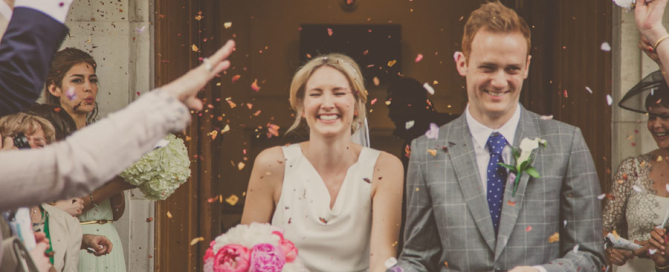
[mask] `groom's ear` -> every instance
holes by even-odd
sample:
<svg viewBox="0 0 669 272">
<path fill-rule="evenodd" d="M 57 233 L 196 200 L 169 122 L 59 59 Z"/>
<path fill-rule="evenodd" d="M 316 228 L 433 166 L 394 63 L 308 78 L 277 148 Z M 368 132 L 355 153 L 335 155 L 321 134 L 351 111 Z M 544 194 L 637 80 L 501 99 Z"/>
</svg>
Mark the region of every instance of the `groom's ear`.
<svg viewBox="0 0 669 272">
<path fill-rule="evenodd" d="M 465 77 L 468 69 L 468 67 L 465 55 L 461 52 L 457 51 L 454 55 L 455 64 L 459 74 L 463 77 Z"/>
</svg>

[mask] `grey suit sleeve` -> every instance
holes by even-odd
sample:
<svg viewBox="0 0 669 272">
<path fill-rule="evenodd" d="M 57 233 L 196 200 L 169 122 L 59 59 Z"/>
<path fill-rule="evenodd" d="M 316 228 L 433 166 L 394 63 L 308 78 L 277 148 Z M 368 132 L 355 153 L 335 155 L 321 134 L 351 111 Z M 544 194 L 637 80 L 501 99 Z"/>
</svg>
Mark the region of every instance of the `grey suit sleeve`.
<svg viewBox="0 0 669 272">
<path fill-rule="evenodd" d="M 415 139 L 411 146 L 411 152 L 406 181 L 406 217 L 404 237 L 404 246 L 397 264 L 405 271 L 437 271 L 435 266 L 438 262 L 441 250 L 441 246 L 436 224 L 433 213 L 431 197 L 424 178 L 422 158 L 425 160 L 426 148 L 422 148 Z"/>
<path fill-rule="evenodd" d="M 579 129 L 576 128 L 573 135 L 567 168 L 565 172 L 560 199 L 560 217 L 562 222 L 567 222 L 560 232 L 560 250 L 562 258 L 555 259 L 550 264 L 541 265 L 548 271 L 579 271 L 584 272 L 588 271 L 597 272 L 602 271 L 602 267 L 606 266 L 604 257 L 602 233 L 602 223 L 601 204 L 597 197 L 601 192 L 598 178 L 591 154 Z"/>
</svg>

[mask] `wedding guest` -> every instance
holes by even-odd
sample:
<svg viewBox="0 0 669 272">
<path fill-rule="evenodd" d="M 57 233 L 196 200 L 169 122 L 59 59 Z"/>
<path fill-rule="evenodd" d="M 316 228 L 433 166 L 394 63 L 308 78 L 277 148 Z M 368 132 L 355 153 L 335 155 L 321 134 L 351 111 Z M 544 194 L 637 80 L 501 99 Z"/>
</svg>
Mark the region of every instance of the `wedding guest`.
<svg viewBox="0 0 669 272">
<path fill-rule="evenodd" d="M 605 268 L 599 195 L 600 187 L 592 157 L 579 128 L 554 120 L 542 120 L 540 116 L 524 108 L 519 102 L 522 86 L 529 73 L 531 40 L 530 28 L 518 14 L 498 1 L 490 1 L 471 13 L 464 27 L 462 51 L 455 54 L 456 67 L 460 75 L 465 78 L 468 104 L 460 117 L 441 127 L 435 135 L 424 135 L 413 141 L 407 177 L 407 211 L 404 247 L 396 266 L 390 271 L 592 271 L 601 271 Z M 513 152 L 511 147 L 520 148 L 523 152 Z"/>
<path fill-rule="evenodd" d="M 668 0 L 637 0 L 635 6 L 635 23 L 641 35 L 641 40 L 639 44 L 639 48 L 649 55 L 654 61 L 658 62 L 662 71 L 669 71 L 669 42 L 666 41 L 669 39 L 669 33 L 662 23 L 662 21 Z M 669 81 L 669 75 L 665 74 L 665 80 Z"/>
<path fill-rule="evenodd" d="M 51 67 L 46 79 L 45 103 L 60 107 L 72 117 L 78 130 L 95 121 L 98 110 L 96 99 L 98 92 L 98 78 L 96 74 L 97 64 L 91 55 L 76 48 L 67 48 L 56 53 L 52 62 Z M 108 238 L 116 245 L 121 245 L 121 240 L 116 229 L 112 223 L 120 218 L 125 210 L 125 198 L 123 191 L 136 187 L 125 182 L 123 178 L 117 176 L 105 185 L 83 198 L 83 213 L 79 217 L 84 233 L 102 235 Z M 108 255 L 101 257 L 92 256 L 84 251 L 81 252 L 79 262 L 79 271 L 125 271 L 125 260 L 122 247 L 117 246 L 117 250 Z"/>
<path fill-rule="evenodd" d="M 365 106 L 367 96 L 359 66 L 350 58 L 340 54 L 330 54 L 314 58 L 298 70 L 293 78 L 290 89 L 290 101 L 297 118 L 289 131 L 294 130 L 306 121 L 310 140 L 288 146 L 269 148 L 260 153 L 255 161 L 250 180 L 241 224 L 249 224 L 253 222 L 269 223 L 285 229 L 284 237 L 294 242 L 305 265 L 311 271 L 385 271 L 384 261 L 395 256 L 400 220 L 403 172 L 401 162 L 393 155 L 351 143 L 351 133 L 360 127 L 366 113 Z"/>
</svg>

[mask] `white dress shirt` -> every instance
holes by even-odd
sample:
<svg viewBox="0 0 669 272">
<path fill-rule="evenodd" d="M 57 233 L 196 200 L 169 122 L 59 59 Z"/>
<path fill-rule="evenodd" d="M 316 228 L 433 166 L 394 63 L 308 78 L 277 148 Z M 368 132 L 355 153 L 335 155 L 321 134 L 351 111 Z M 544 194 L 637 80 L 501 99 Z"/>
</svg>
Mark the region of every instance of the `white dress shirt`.
<svg viewBox="0 0 669 272">
<path fill-rule="evenodd" d="M 516 130 L 519 123 L 521 114 L 520 105 L 518 105 L 511 119 L 506 122 L 503 126 L 498 129 L 492 129 L 476 121 L 470 113 L 469 104 L 468 104 L 465 110 L 467 123 L 473 140 L 477 163 L 478 169 L 484 192 L 487 192 L 487 166 L 490 161 L 490 153 L 487 144 L 488 139 L 492 133 L 497 132 L 499 133 L 507 140 L 508 144 L 504 149 L 502 155 L 502 159 L 504 163 L 509 164 L 512 162 L 512 154 L 510 146 L 513 146 Z"/>
</svg>

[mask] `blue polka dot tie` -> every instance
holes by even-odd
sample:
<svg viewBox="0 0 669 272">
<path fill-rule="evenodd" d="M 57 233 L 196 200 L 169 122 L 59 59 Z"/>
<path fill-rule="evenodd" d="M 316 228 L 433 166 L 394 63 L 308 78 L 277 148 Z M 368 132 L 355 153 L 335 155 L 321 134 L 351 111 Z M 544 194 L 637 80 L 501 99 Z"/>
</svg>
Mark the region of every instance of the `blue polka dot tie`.
<svg viewBox="0 0 669 272">
<path fill-rule="evenodd" d="M 497 163 L 502 162 L 502 152 L 507 143 L 506 139 L 500 134 L 495 132 L 491 134 L 487 142 L 488 147 L 490 154 L 490 159 L 487 171 L 487 198 L 491 217 L 496 236 L 498 232 L 501 215 L 503 196 L 507 174 L 506 168 L 505 168 Z"/>
</svg>

